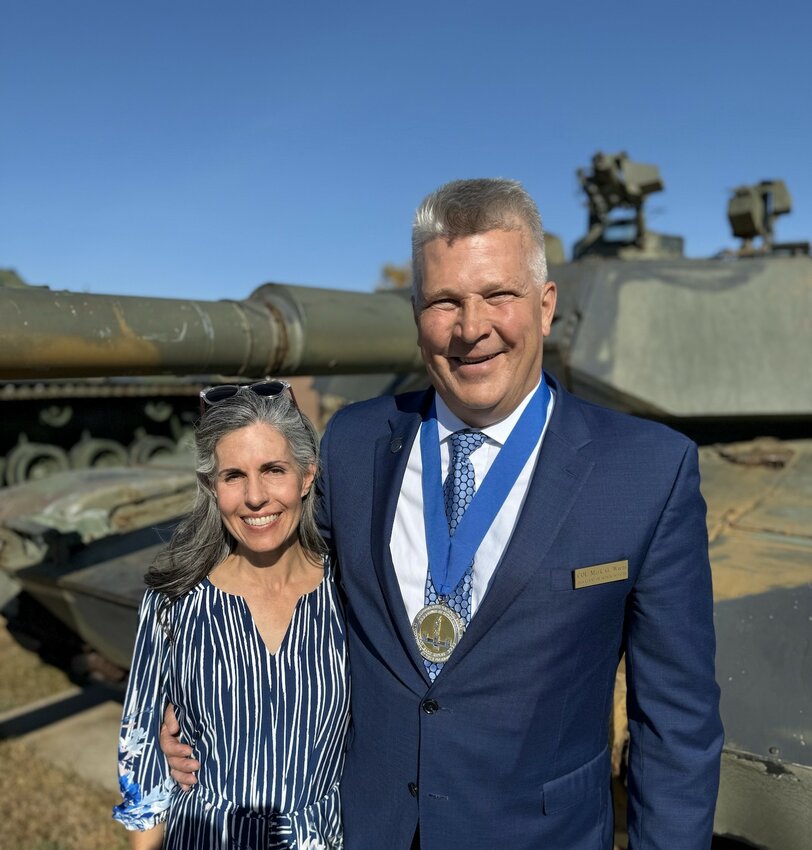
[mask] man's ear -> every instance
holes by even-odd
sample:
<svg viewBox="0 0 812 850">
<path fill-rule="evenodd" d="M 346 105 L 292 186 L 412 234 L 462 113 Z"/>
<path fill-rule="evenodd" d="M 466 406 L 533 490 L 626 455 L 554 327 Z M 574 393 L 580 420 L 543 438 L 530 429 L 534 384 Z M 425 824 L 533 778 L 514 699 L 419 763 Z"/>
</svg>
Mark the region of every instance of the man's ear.
<svg viewBox="0 0 812 850">
<path fill-rule="evenodd" d="M 541 303 L 542 309 L 542 333 L 544 337 L 548 336 L 551 330 L 552 321 L 555 313 L 555 309 L 557 301 L 557 287 L 554 281 L 548 281 L 542 285 Z"/>
</svg>

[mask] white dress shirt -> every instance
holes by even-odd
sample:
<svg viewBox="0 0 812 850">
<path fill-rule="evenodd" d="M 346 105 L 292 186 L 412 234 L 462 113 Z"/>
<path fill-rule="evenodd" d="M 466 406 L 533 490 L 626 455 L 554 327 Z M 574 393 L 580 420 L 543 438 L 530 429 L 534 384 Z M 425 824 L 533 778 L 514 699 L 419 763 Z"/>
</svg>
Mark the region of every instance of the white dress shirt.
<svg viewBox="0 0 812 850">
<path fill-rule="evenodd" d="M 408 617 L 411 622 L 425 603 L 425 591 L 428 563 L 423 509 L 420 434 L 419 429 L 411 449 L 398 500 L 390 543 L 390 551 Z M 540 447 L 554 407 L 554 396 L 552 391 L 539 439 L 475 555 L 472 576 L 471 617 L 475 615 L 511 537 L 523 505 L 536 464 Z M 485 442 L 471 454 L 477 489 L 520 417 L 535 391 L 536 386 L 510 415 L 496 424 L 480 429 L 486 436 Z M 443 481 L 450 470 L 449 436 L 456 431 L 471 427 L 456 417 L 436 393 L 436 406 Z"/>
</svg>

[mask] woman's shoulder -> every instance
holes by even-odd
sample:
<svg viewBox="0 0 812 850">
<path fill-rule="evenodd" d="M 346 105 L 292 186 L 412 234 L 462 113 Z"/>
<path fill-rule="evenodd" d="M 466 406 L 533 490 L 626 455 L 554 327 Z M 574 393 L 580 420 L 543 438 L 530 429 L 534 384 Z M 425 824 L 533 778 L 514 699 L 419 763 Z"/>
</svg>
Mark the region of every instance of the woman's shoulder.
<svg viewBox="0 0 812 850">
<path fill-rule="evenodd" d="M 213 586 L 206 576 L 199 582 L 169 603 L 170 597 L 166 592 L 149 586 L 144 591 L 141 604 L 141 613 L 156 612 L 166 605 L 170 616 L 173 611 L 184 610 L 187 606 L 198 604 L 201 596 L 210 593 Z"/>
</svg>

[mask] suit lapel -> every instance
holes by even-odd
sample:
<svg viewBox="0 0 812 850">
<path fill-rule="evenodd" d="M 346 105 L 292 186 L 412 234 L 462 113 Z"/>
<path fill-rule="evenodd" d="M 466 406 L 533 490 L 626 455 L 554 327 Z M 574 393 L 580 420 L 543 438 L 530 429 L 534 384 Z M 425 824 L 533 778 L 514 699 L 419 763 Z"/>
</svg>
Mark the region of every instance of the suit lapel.
<svg viewBox="0 0 812 850">
<path fill-rule="evenodd" d="M 421 679 L 427 681 L 424 664 L 416 646 L 393 564 L 389 544 L 402 483 L 410 452 L 421 421 L 421 410 L 399 411 L 389 418 L 390 434 L 378 440 L 375 447 L 375 465 L 373 495 L 373 516 L 371 538 L 371 550 L 374 567 L 393 629 L 411 663 L 408 681 L 414 681 L 414 670 L 420 675 Z M 424 404 L 431 403 L 431 392 L 424 396 Z M 397 659 L 389 659 L 394 664 Z"/>
<path fill-rule="evenodd" d="M 556 392 L 556 399 L 552 418 L 544 438 L 525 501 L 512 536 L 484 597 L 463 638 L 442 671 L 441 676 L 456 665 L 488 630 L 537 572 L 540 561 L 547 555 L 593 466 L 593 461 L 587 447 L 590 440 L 588 429 L 573 398 L 552 382 Z"/>
</svg>

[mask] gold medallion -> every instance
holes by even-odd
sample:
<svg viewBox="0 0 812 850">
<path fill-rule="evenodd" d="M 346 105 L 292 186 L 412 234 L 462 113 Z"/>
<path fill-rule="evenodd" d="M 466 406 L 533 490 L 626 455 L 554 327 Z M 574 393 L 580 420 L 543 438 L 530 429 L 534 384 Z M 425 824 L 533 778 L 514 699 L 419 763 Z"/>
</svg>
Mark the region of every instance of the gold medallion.
<svg viewBox="0 0 812 850">
<path fill-rule="evenodd" d="M 461 618 L 453 609 L 443 604 L 433 604 L 424 607 L 418 612 L 413 621 L 412 627 L 419 651 L 426 660 L 437 663 L 442 663 L 448 660 L 459 641 L 464 631 L 464 626 Z"/>
</svg>

